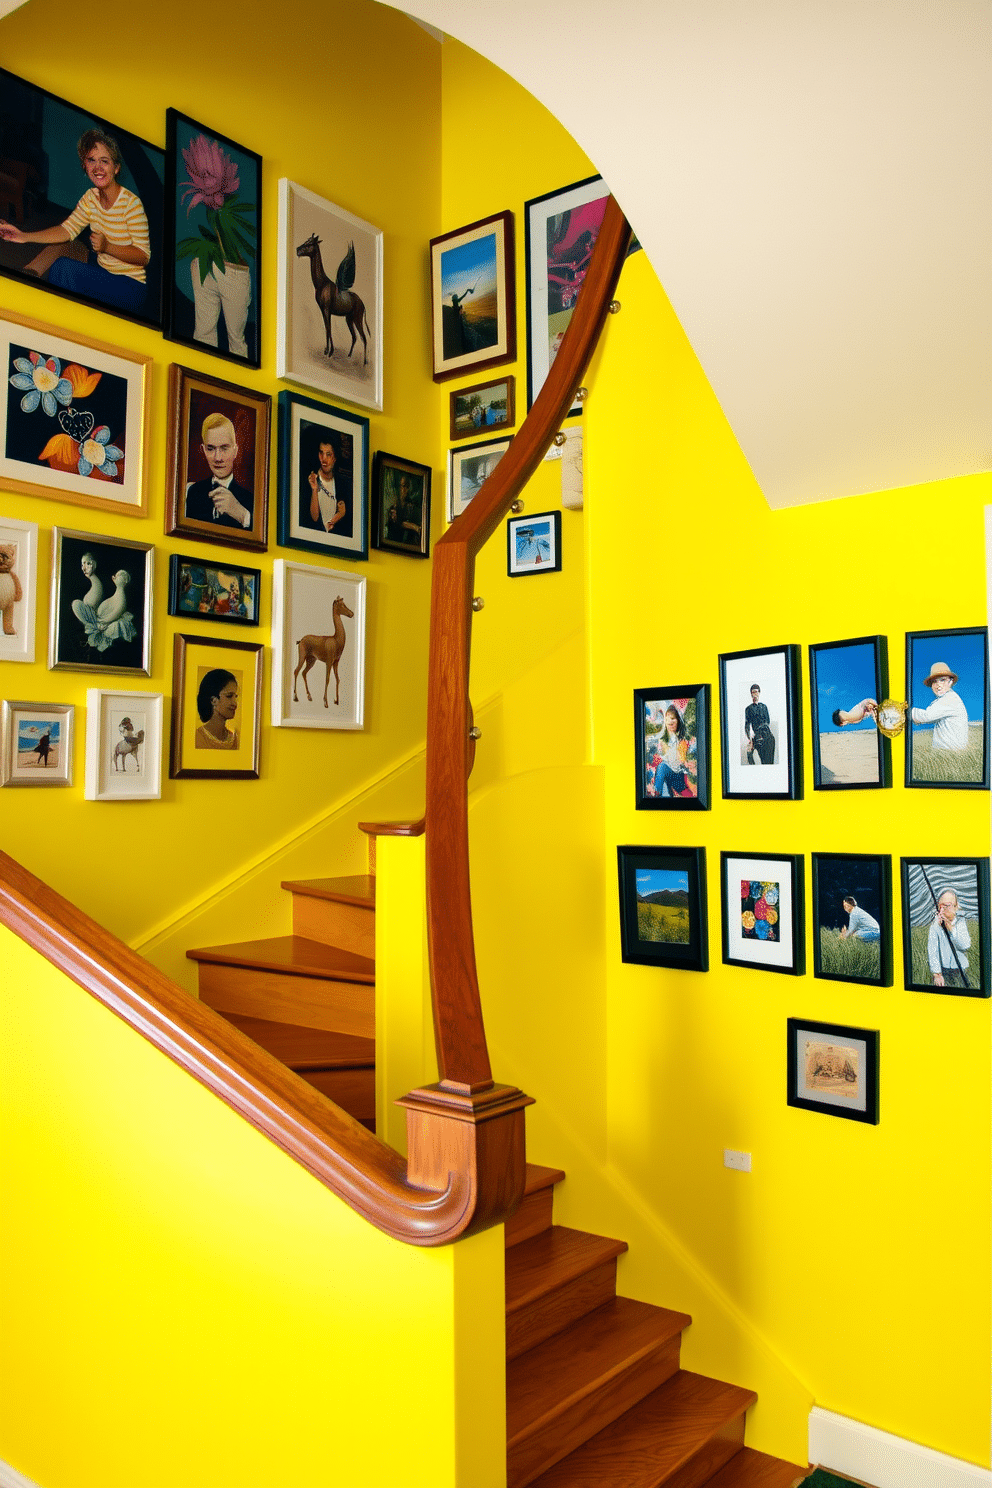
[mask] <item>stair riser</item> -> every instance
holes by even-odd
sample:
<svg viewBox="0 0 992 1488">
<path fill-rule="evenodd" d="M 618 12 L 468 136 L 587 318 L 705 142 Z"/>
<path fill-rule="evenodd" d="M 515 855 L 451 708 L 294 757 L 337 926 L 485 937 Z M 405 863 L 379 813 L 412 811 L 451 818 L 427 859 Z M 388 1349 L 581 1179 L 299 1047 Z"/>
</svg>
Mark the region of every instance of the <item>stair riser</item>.
<svg viewBox="0 0 992 1488">
<path fill-rule="evenodd" d="M 565 1328 L 615 1295 L 616 1279 L 616 1257 L 579 1277 L 556 1288 L 546 1296 L 507 1315 L 506 1322 L 507 1359 L 511 1360 Z"/>
<path fill-rule="evenodd" d="M 300 1077 L 358 1120 L 367 1121 L 375 1118 L 375 1069 L 364 1069 L 317 1071 L 300 1071 Z"/>
<path fill-rule="evenodd" d="M 624 1369 L 606 1379 L 576 1402 L 564 1405 L 552 1415 L 536 1423 L 526 1437 L 509 1443 L 507 1457 L 507 1488 L 523 1488 L 551 1466 L 605 1427 L 674 1375 L 679 1368 L 680 1342 L 679 1337 L 669 1341 L 650 1354 L 636 1358 Z"/>
<path fill-rule="evenodd" d="M 526 1240 L 551 1227 L 554 1196 L 553 1186 L 539 1190 L 525 1197 L 517 1211 L 505 1225 L 505 1247 L 509 1248 Z"/>
<path fill-rule="evenodd" d="M 743 1414 L 717 1432 L 694 1454 L 692 1460 L 672 1475 L 659 1479 L 650 1488 L 702 1488 L 730 1460 L 743 1444 L 745 1431 L 745 1419 Z"/>
<path fill-rule="evenodd" d="M 375 909 L 339 903 L 298 893 L 293 895 L 293 933 L 300 936 L 371 958 L 375 957 Z"/>
<path fill-rule="evenodd" d="M 219 1011 L 374 1038 L 374 987 L 368 984 L 332 981 L 328 979 L 285 975 L 274 972 L 200 962 L 199 985 L 201 1000 Z"/>
</svg>

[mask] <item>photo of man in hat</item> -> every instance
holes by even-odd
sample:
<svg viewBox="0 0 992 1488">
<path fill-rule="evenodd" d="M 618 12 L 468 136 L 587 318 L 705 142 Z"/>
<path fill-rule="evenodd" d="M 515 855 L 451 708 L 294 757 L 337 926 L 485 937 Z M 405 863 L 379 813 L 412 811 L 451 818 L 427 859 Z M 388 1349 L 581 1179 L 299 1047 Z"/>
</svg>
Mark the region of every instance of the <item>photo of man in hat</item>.
<svg viewBox="0 0 992 1488">
<path fill-rule="evenodd" d="M 906 671 L 909 708 L 906 714 L 906 784 L 910 786 L 988 789 L 990 781 L 988 632 L 985 626 L 965 629 L 907 633 Z"/>
<path fill-rule="evenodd" d="M 937 661 L 932 664 L 923 685 L 931 689 L 934 700 L 925 708 L 913 707 L 910 714 L 913 724 L 933 727 L 933 750 L 964 751 L 969 743 L 967 710 L 963 701 L 953 690 L 959 678 L 944 661 Z"/>
</svg>

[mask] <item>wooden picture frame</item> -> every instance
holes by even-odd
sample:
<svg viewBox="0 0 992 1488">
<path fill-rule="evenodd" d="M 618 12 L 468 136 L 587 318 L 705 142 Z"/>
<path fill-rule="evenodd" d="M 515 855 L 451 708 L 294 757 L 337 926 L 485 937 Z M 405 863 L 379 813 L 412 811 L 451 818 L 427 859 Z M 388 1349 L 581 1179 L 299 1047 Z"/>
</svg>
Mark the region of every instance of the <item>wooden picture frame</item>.
<svg viewBox="0 0 992 1488">
<path fill-rule="evenodd" d="M 906 697 L 909 702 L 906 724 L 905 784 L 907 788 L 985 790 L 990 788 L 989 686 L 989 655 L 987 627 L 911 632 L 906 634 Z"/>
<path fill-rule="evenodd" d="M 0 516 L 0 660 L 33 663 L 35 659 L 35 631 L 38 590 L 37 579 L 38 524 Z"/>
<path fill-rule="evenodd" d="M 383 408 L 383 233 L 379 228 L 284 177 L 279 182 L 278 269 L 276 376 L 330 396 L 377 411 Z"/>
<path fill-rule="evenodd" d="M 4 310 L 0 314 L 0 358 L 6 402 L 0 405 L 0 484 L 8 491 L 50 498 L 119 515 L 143 517 L 147 513 L 146 477 L 149 419 L 148 391 L 152 358 Z"/>
<path fill-rule="evenodd" d="M 447 506 L 447 520 L 449 524 L 464 511 L 509 448 L 512 441 L 508 438 L 503 440 L 483 442 L 451 449 L 448 458 Z"/>
<path fill-rule="evenodd" d="M 711 803 L 710 684 L 685 685 L 634 689 L 635 807 L 639 810 L 709 810 Z M 669 718 L 673 708 L 677 722 L 670 727 Z"/>
<path fill-rule="evenodd" d="M 271 397 L 173 363 L 169 376 L 169 459 L 166 492 L 165 534 L 255 551 L 267 550 L 268 492 L 271 409 Z"/>
<path fill-rule="evenodd" d="M 561 526 L 561 512 L 555 510 L 509 518 L 506 524 L 507 544 L 507 575 L 513 577 L 560 572 L 562 567 Z"/>
<path fill-rule="evenodd" d="M 174 779 L 259 779 L 263 645 L 198 635 L 178 633 L 174 636 L 172 722 L 169 775 Z"/>
<path fill-rule="evenodd" d="M 620 905 L 621 955 L 624 962 L 701 972 L 708 970 L 708 936 L 705 853 L 704 847 L 686 848 L 639 846 L 617 847 Z"/>
<path fill-rule="evenodd" d="M 729 965 L 799 976 L 805 972 L 804 862 L 803 855 L 727 852 L 721 853 L 722 933 L 723 962 Z"/>
<path fill-rule="evenodd" d="M 271 723 L 278 727 L 344 730 L 361 730 L 364 726 L 366 579 L 350 573 L 279 559 L 274 563 L 272 644 Z"/>
<path fill-rule="evenodd" d="M 254 368 L 261 367 L 261 336 L 262 156 L 171 107 L 166 110 L 166 213 L 165 334 L 169 340 Z"/>
<path fill-rule="evenodd" d="M 723 796 L 727 799 L 802 800 L 801 699 L 799 686 L 800 650 L 798 644 L 725 653 L 719 656 Z"/>
<path fill-rule="evenodd" d="M 380 451 L 374 453 L 372 470 L 373 511 L 371 527 L 371 548 L 417 558 L 427 558 L 430 553 L 432 467 Z"/>
<path fill-rule="evenodd" d="M 789 1018 L 787 1022 L 787 1103 L 796 1108 L 873 1125 L 879 1124 L 879 1031 L 805 1019 Z"/>
<path fill-rule="evenodd" d="M 189 620 L 194 619 L 238 627 L 256 627 L 259 623 L 261 571 L 238 563 L 224 563 L 173 553 L 170 557 L 168 614 Z"/>
<path fill-rule="evenodd" d="M 154 545 L 69 529 L 53 527 L 48 666 L 52 669 L 150 675 L 154 566 Z"/>
<path fill-rule="evenodd" d="M 0 721 L 0 787 L 71 787 L 73 783 L 74 705 L 3 699 Z"/>
<path fill-rule="evenodd" d="M 813 943 L 814 977 L 879 987 L 891 987 L 893 978 L 891 892 L 891 858 L 887 855 L 815 852 L 811 855 L 812 873 Z"/>
<path fill-rule="evenodd" d="M 161 798 L 163 694 L 138 691 L 120 692 L 94 688 L 87 690 L 87 712 L 84 799 L 95 801 L 122 801 L 157 800 Z"/>
<path fill-rule="evenodd" d="M 430 239 L 433 341 L 433 377 L 436 382 L 513 361 L 516 356 L 516 324 L 514 216 L 507 210 Z"/>
<path fill-rule="evenodd" d="M 891 747 L 889 739 L 877 728 L 875 710 L 865 704 L 882 704 L 888 697 L 889 684 L 886 636 L 875 635 L 808 646 L 814 790 L 878 789 L 891 787 Z"/>
<path fill-rule="evenodd" d="M 450 393 L 449 404 L 450 439 L 455 441 L 479 435 L 490 430 L 505 430 L 513 428 L 516 422 L 515 399 L 515 376 L 508 376 L 454 390 Z"/>
<path fill-rule="evenodd" d="M 369 504 L 368 487 L 369 419 L 363 416 L 284 390 L 278 401 L 279 434 L 278 544 L 360 562 L 368 557 Z"/>
<path fill-rule="evenodd" d="M 525 244 L 528 365 L 528 409 L 532 405 L 547 377 L 553 358 L 569 323 L 605 213 L 609 190 L 601 176 L 596 175 L 528 200 L 525 204 Z M 572 415 L 582 412 L 578 402 L 569 410 Z"/>
<path fill-rule="evenodd" d="M 925 857 L 901 858 L 904 983 L 907 990 L 980 998 L 990 997 L 989 858 Z M 953 920 L 937 912 L 948 893 L 955 899 Z"/>
</svg>

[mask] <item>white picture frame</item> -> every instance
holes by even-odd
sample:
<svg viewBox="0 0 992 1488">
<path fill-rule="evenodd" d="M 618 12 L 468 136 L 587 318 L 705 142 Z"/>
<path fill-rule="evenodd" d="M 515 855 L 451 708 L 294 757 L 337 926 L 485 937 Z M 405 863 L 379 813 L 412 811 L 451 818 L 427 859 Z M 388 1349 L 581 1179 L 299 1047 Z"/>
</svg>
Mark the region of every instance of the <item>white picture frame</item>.
<svg viewBox="0 0 992 1488">
<path fill-rule="evenodd" d="M 84 797 L 92 801 L 157 800 L 161 797 L 162 757 L 163 694 L 140 691 L 120 691 L 92 688 L 87 690 L 87 702 Z"/>
<path fill-rule="evenodd" d="M 0 519 L 0 640 L 0 660 L 33 663 L 35 659 L 35 631 L 37 600 L 37 570 L 38 524 L 5 517 Z M 12 558 L 6 550 L 11 547 L 16 550 Z"/>
<path fill-rule="evenodd" d="M 337 730 L 361 730 L 364 726 L 366 579 L 347 572 L 277 559 L 273 571 L 271 718 L 272 726 Z M 344 638 L 336 652 L 331 641 Z"/>
<path fill-rule="evenodd" d="M 508 450 L 511 442 L 511 438 L 480 442 L 449 449 L 446 510 L 446 516 L 449 524 L 466 509 L 485 481 Z"/>
<path fill-rule="evenodd" d="M 377 227 L 284 177 L 279 180 L 276 374 L 280 378 L 376 411 L 383 411 L 383 233 Z M 332 355 L 326 353 L 327 335 L 324 313 L 318 305 L 315 276 L 322 273 L 331 291 L 337 291 L 337 274 L 345 268 L 350 243 L 355 246 L 354 283 L 342 293 L 349 297 L 348 308 L 329 314 Z M 315 238 L 311 254 L 300 251 Z M 355 301 L 361 301 L 363 315 L 356 312 Z"/>
<path fill-rule="evenodd" d="M 74 705 L 4 699 L 0 719 L 0 787 L 71 787 L 73 783 Z"/>
</svg>

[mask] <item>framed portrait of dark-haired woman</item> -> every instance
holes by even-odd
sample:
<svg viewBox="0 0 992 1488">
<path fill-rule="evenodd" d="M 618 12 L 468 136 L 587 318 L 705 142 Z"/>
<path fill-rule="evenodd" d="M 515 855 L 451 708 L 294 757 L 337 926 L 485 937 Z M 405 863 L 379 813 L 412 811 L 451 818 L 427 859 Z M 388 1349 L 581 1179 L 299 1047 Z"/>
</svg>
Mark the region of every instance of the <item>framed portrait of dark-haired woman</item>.
<svg viewBox="0 0 992 1488">
<path fill-rule="evenodd" d="M 263 645 L 195 635 L 177 634 L 174 638 L 172 723 L 169 778 L 232 779 L 258 779 L 259 773 Z"/>
<path fill-rule="evenodd" d="M 710 684 L 691 684 L 636 689 L 634 693 L 634 732 L 636 775 L 636 809 L 641 810 L 708 810 L 710 805 Z"/>
</svg>

